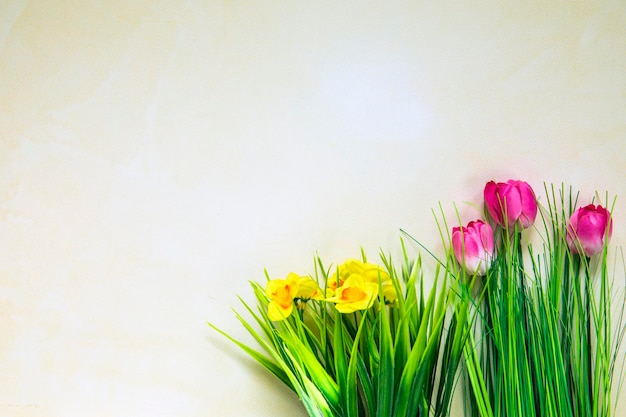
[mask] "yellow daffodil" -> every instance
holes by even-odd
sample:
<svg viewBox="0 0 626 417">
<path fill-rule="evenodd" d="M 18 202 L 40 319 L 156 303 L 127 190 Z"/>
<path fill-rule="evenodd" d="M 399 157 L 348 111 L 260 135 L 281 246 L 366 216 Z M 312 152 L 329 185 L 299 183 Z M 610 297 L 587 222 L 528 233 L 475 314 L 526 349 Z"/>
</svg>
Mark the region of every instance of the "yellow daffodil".
<svg viewBox="0 0 626 417">
<path fill-rule="evenodd" d="M 389 280 L 390 281 L 383 282 L 382 285 L 382 290 L 384 298 L 387 304 L 393 304 L 397 299 L 397 295 L 396 290 L 392 282 Z"/>
<path fill-rule="evenodd" d="M 285 319 L 292 313 L 293 307 L 293 300 L 298 289 L 299 281 L 298 276 L 294 274 L 290 274 L 286 279 L 276 279 L 268 281 L 266 288 L 266 295 L 270 300 L 268 307 L 268 315 L 270 320 L 277 321 Z"/>
<path fill-rule="evenodd" d="M 326 297 L 332 297 L 335 295 L 336 291 L 337 288 L 343 285 L 344 281 L 343 279 L 337 278 L 337 274 L 334 275 L 336 276 L 328 278 L 326 288 Z"/>
<path fill-rule="evenodd" d="M 267 284 L 265 292 L 270 301 L 268 305 L 268 317 L 274 321 L 280 321 L 290 316 L 293 310 L 294 304 L 299 308 L 304 308 L 306 302 L 310 299 L 323 299 L 321 290 L 315 281 L 311 278 L 307 276 L 300 276 L 292 272 L 284 279 L 278 279 L 270 280 Z"/>
<path fill-rule="evenodd" d="M 308 276 L 300 276 L 298 280 L 298 287 L 295 299 L 305 302 L 311 299 L 321 300 L 324 298 L 321 290 L 319 286 L 315 280 Z"/>
<path fill-rule="evenodd" d="M 326 293 L 327 297 L 333 297 L 336 293 L 337 288 L 342 286 L 349 277 L 354 275 L 359 276 L 366 282 L 373 283 L 377 285 L 380 281 L 384 298 L 388 302 L 394 302 L 397 298 L 395 288 L 387 271 L 382 266 L 354 259 L 349 259 L 345 262 L 337 267 L 337 271 L 328 278 Z"/>
<path fill-rule="evenodd" d="M 342 313 L 350 313 L 359 310 L 363 310 L 369 308 L 374 302 L 378 295 L 378 284 L 365 281 L 361 275 L 353 274 L 347 278 L 343 284 L 336 289 L 335 296 L 327 299 L 327 301 L 335 303 L 338 311 Z"/>
<path fill-rule="evenodd" d="M 352 275 L 358 275 L 367 280 L 373 282 L 370 278 L 377 278 L 377 273 L 374 274 L 377 268 L 380 269 L 377 265 L 370 264 L 354 259 L 348 259 L 342 264 L 338 266 L 334 274 L 328 278 L 327 285 L 327 297 L 330 297 L 334 296 L 336 289 L 344 284 L 345 280 Z"/>
</svg>

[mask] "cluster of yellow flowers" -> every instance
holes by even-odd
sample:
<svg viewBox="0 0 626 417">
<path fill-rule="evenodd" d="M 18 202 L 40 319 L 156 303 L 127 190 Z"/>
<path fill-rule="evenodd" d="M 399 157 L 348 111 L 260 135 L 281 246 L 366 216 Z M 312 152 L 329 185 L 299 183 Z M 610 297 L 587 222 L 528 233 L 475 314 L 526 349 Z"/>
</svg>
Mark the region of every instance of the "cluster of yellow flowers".
<svg viewBox="0 0 626 417">
<path fill-rule="evenodd" d="M 397 298 L 396 288 L 388 272 L 382 266 L 354 259 L 350 259 L 337 267 L 336 272 L 327 278 L 324 291 L 311 276 L 302 276 L 292 272 L 284 279 L 273 279 L 268 281 L 265 292 L 270 301 L 268 305 L 268 315 L 271 320 L 276 321 L 284 320 L 291 315 L 294 308 L 304 309 L 307 302 L 313 299 L 333 303 L 339 313 L 349 313 L 370 308 L 382 292 L 385 303 L 392 304 Z"/>
</svg>

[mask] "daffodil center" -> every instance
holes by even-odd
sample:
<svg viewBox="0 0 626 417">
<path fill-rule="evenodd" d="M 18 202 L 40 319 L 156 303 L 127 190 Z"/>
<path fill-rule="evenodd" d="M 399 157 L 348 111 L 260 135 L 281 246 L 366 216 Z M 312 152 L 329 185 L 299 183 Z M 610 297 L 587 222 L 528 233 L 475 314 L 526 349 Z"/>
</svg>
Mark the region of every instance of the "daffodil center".
<svg viewBox="0 0 626 417">
<path fill-rule="evenodd" d="M 353 302 L 362 300 L 366 297 L 366 293 L 362 290 L 359 288 L 354 287 L 351 287 L 344 289 L 341 296 L 342 300 L 349 302 Z"/>
<path fill-rule="evenodd" d="M 283 286 L 285 287 L 281 287 L 276 290 L 273 298 L 281 307 L 286 308 L 290 306 L 292 302 L 290 286 L 288 285 Z"/>
</svg>

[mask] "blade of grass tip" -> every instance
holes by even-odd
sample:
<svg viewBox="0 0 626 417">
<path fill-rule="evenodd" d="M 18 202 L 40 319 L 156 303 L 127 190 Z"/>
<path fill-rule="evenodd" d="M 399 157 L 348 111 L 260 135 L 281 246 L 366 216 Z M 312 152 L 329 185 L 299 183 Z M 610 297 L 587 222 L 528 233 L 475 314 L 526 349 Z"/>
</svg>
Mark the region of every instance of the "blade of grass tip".
<svg viewBox="0 0 626 417">
<path fill-rule="evenodd" d="M 408 255 L 405 243 L 401 235 L 400 237 L 401 251 L 403 258 L 403 266 L 404 266 L 408 265 L 410 261 Z"/>
<path fill-rule="evenodd" d="M 409 326 L 409 333 L 410 337 L 416 334 L 419 326 L 420 308 L 418 304 L 417 289 L 417 281 L 419 277 L 420 264 L 419 257 L 418 260 L 412 267 L 408 266 L 406 267 L 411 269 L 407 271 L 407 277 L 405 278 L 406 286 L 405 284 L 406 290 L 405 307 L 404 312 L 407 314 Z"/>
<path fill-rule="evenodd" d="M 332 354 L 332 338 L 330 338 L 328 334 L 332 334 L 332 318 L 329 312 L 329 309 L 324 304 L 322 308 L 320 308 L 320 343 L 323 348 L 323 355 L 326 363 L 328 364 L 332 362 L 330 357 Z M 328 282 L 329 282 L 328 278 L 330 274 L 330 268 L 326 270 L 320 257 L 318 256 L 315 268 L 316 278 L 319 282 L 318 270 L 322 277 L 324 284 L 323 291 L 326 295 Z"/>
<path fill-rule="evenodd" d="M 259 314 L 255 313 L 253 309 L 240 297 L 238 297 L 243 306 L 254 319 L 264 333 L 266 337 L 271 343 L 275 343 L 276 340 L 274 328 L 271 325 L 271 321 L 267 315 L 267 312 L 263 309 L 259 308 Z M 238 315 L 240 313 L 234 312 Z M 245 319 L 241 318 L 240 321 Z"/>
<path fill-rule="evenodd" d="M 397 298 L 395 302 L 398 311 L 403 311 L 404 298 L 402 292 L 402 287 L 396 271 L 394 267 L 391 259 L 391 255 L 386 256 L 381 249 L 380 258 L 386 270 L 389 275 L 391 283 L 392 284 L 397 295 Z M 379 274 L 379 282 L 381 281 L 380 272 Z M 383 295 L 382 288 L 380 288 L 381 292 L 379 292 Z"/>
<path fill-rule="evenodd" d="M 239 341 L 209 322 L 208 325 L 240 348 L 257 362 L 278 378 L 282 382 L 291 389 L 295 391 L 294 387 L 283 368 L 261 353 L 254 349 Z M 252 336 L 257 338 L 258 334 Z M 262 339 L 259 343 L 263 343 Z M 266 344 L 266 349 L 269 348 Z"/>
<path fill-rule="evenodd" d="M 260 293 L 259 287 L 255 287 L 255 283 L 250 283 L 253 285 L 253 289 L 257 298 L 258 315 L 242 297 L 238 296 L 237 298 L 259 326 L 269 341 L 274 342 L 275 340 L 275 330 L 270 319 L 269 318 L 267 310 L 267 300 L 265 297 L 264 293 Z M 238 314 L 235 310 L 236 315 Z"/>
<path fill-rule="evenodd" d="M 401 373 L 404 368 L 406 361 L 410 351 L 410 339 L 409 325 L 410 317 L 406 315 L 407 309 L 404 299 L 402 295 L 401 286 L 391 259 L 391 255 L 387 256 L 381 251 L 380 258 L 385 266 L 392 282 L 397 295 L 397 298 L 393 305 L 388 309 L 389 314 L 393 316 L 393 323 L 392 328 L 395 330 L 392 335 L 395 355 L 394 358 L 395 370 L 394 380 L 399 381 Z M 381 294 L 380 301 L 381 308 L 385 308 L 385 302 L 383 294 L 382 283 L 379 278 L 379 294 Z"/>
<path fill-rule="evenodd" d="M 419 241 L 402 229 L 400 229 L 400 232 L 404 234 L 407 238 L 411 240 L 432 257 L 432 259 L 439 263 L 442 267 L 446 268 L 446 266 L 430 249 L 425 246 Z"/>
<path fill-rule="evenodd" d="M 442 243 L 445 248 L 449 248 L 452 246 L 451 241 L 451 234 L 447 231 L 451 230 L 448 224 L 441 202 L 439 202 L 438 205 L 442 221 L 442 225 L 437 218 L 435 218 L 439 233 L 440 237 Z M 454 208 L 458 224 L 461 224 L 461 217 L 458 208 L 455 203 Z"/>
</svg>

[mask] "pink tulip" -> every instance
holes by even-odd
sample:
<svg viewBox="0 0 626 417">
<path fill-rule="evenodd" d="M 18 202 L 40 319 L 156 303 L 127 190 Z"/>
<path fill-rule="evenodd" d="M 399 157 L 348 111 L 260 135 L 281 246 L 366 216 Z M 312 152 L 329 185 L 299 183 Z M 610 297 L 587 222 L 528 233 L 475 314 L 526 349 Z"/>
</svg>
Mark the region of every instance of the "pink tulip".
<svg viewBox="0 0 626 417">
<path fill-rule="evenodd" d="M 491 264 L 494 253 L 494 242 L 493 231 L 490 225 L 480 220 L 470 222 L 466 227 L 454 227 L 452 231 L 452 245 L 455 256 L 458 262 L 464 267 L 468 274 L 473 274 L 484 275 Z"/>
<path fill-rule="evenodd" d="M 513 227 L 518 221 L 521 228 L 524 229 L 530 226 L 534 223 L 537 213 L 537 204 L 535 195 L 529 184 L 523 181 L 509 180 L 505 183 L 495 183 L 493 180 L 487 183 L 484 190 L 484 196 L 485 204 L 490 215 L 496 223 L 503 227 Z"/>
<path fill-rule="evenodd" d="M 601 252 L 612 235 L 612 222 L 610 212 L 602 206 L 590 204 L 584 207 L 579 208 L 574 212 L 570 218 L 567 230 L 566 238 L 568 245 L 573 253 L 579 254 L 581 249 L 584 255 L 590 257 Z"/>
</svg>

